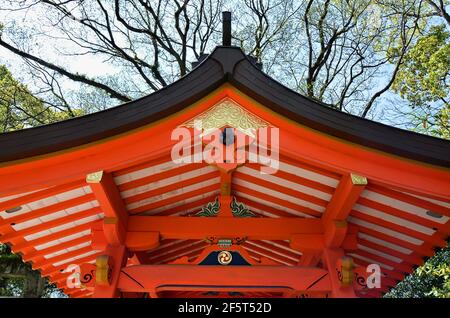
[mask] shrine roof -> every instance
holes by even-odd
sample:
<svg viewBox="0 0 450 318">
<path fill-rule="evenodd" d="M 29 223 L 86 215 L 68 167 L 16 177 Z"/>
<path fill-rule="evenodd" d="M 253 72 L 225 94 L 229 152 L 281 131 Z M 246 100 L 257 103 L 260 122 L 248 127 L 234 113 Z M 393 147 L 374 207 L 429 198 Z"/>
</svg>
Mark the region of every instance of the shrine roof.
<svg viewBox="0 0 450 318">
<path fill-rule="evenodd" d="M 213 91 L 225 83 L 229 83 L 276 113 L 318 131 L 347 141 L 406 158 L 446 167 L 450 167 L 450 141 L 432 137 L 400 129 L 339 111 L 302 95 L 284 86 L 263 72 L 237 47 L 219 46 L 203 61 L 185 76 L 173 83 L 149 95 L 106 110 L 48 125 L 0 134 L 0 163 L 54 152 L 90 143 L 147 125 L 165 118 L 185 108 Z"/>
</svg>

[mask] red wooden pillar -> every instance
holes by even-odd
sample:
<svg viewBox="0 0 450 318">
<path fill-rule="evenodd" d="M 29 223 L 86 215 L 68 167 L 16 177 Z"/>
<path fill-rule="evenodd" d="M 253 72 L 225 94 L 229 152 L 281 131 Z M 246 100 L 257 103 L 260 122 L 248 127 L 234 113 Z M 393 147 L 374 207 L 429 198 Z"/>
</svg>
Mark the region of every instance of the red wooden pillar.
<svg viewBox="0 0 450 318">
<path fill-rule="evenodd" d="M 331 284 L 332 290 L 331 297 L 336 298 L 355 298 L 356 296 L 352 285 L 353 271 L 351 267 L 345 266 L 348 264 L 349 258 L 346 258 L 344 253 L 342 249 L 338 248 L 324 248 L 322 258 L 324 267 L 328 270 L 330 277 Z"/>
<path fill-rule="evenodd" d="M 108 245 L 105 251 L 105 254 L 98 256 L 96 260 L 96 278 L 93 298 L 116 298 L 120 296 L 119 290 L 117 288 L 121 269 L 126 265 L 128 253 L 126 247 L 123 245 L 114 246 Z"/>
</svg>

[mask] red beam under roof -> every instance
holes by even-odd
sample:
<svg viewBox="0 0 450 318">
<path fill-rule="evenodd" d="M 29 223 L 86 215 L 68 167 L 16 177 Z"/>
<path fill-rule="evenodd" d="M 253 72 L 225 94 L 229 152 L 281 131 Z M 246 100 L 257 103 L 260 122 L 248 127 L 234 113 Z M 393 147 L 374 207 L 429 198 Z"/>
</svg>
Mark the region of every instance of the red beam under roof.
<svg viewBox="0 0 450 318">
<path fill-rule="evenodd" d="M 206 232 L 210 236 L 229 238 L 236 237 L 244 237 L 257 240 L 261 239 L 278 240 L 290 239 L 292 235 L 297 233 L 312 234 L 318 234 L 323 233 L 323 228 L 321 220 L 317 219 L 287 218 L 227 218 L 203 217 L 183 217 L 171 216 L 167 217 L 157 216 L 130 216 L 128 223 L 128 231 L 144 231 L 159 232 L 162 237 L 168 239 L 204 239 Z"/>
<path fill-rule="evenodd" d="M 120 276 L 118 287 L 121 291 L 132 292 L 149 292 L 154 295 L 163 290 L 212 290 L 240 289 L 248 291 L 256 291 L 269 288 L 294 292 L 303 291 L 318 292 L 328 292 L 331 288 L 328 274 L 324 269 L 276 266 L 227 266 L 201 266 L 179 265 L 138 265 L 124 268 Z M 230 281 L 229 277 L 234 277 Z"/>
</svg>

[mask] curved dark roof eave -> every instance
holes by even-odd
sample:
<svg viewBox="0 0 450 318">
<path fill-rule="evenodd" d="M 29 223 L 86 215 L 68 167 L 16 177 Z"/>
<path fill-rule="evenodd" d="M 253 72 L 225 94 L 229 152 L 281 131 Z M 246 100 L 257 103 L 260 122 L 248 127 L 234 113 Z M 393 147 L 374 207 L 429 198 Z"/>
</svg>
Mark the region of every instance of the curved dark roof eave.
<svg viewBox="0 0 450 318">
<path fill-rule="evenodd" d="M 189 73 L 177 81 L 149 95 L 133 101 L 99 112 L 52 124 L 23 130 L 0 134 L 0 163 L 49 153 L 89 143 L 137 128 L 158 120 L 183 109 L 211 92 L 226 82 L 230 82 L 234 86 L 252 98 L 276 112 L 301 124 L 325 133 L 351 142 L 406 158 L 444 167 L 450 167 L 450 141 L 424 135 L 389 126 L 333 109 L 299 94 L 284 86 L 259 70 L 238 47 L 217 47 L 208 57 Z"/>
</svg>

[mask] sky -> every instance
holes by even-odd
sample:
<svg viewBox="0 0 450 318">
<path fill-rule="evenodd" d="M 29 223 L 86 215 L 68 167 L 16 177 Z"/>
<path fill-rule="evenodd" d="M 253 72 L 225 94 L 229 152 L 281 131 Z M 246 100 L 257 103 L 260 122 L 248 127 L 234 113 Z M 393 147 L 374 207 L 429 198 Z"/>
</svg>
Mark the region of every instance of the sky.
<svg viewBox="0 0 450 318">
<path fill-rule="evenodd" d="M 57 53 L 56 47 L 69 51 L 73 45 L 63 41 L 57 41 L 54 39 L 50 39 L 42 47 L 39 56 L 63 66 L 70 70 L 93 77 L 116 74 L 120 69 L 108 63 L 103 62 L 101 58 L 91 55 L 81 55 L 70 57 L 66 57 Z M 24 16 L 23 12 L 0 11 L 0 20 L 10 27 L 16 25 L 18 30 L 25 28 L 32 31 L 35 25 L 44 25 L 47 21 L 43 22 L 39 20 L 43 15 L 40 9 L 31 8 Z M 22 59 L 13 54 L 0 46 L 0 64 L 5 64 L 11 71 L 15 77 L 21 81 L 29 84 L 32 91 L 34 89 L 31 79 L 24 71 Z M 383 116 L 380 110 L 387 107 L 377 107 L 373 115 L 375 119 L 388 124 L 398 124 L 401 122 L 394 119 L 385 120 L 391 116 Z M 63 83 L 64 90 L 75 91 L 80 89 L 79 84 L 66 79 Z M 400 104 L 402 102 L 397 95 L 388 92 L 383 96 L 383 100 L 392 104 L 392 100 L 396 101 Z M 383 86 L 383 79 L 381 79 L 377 86 Z M 42 34 L 38 36 L 42 39 Z"/>
</svg>

